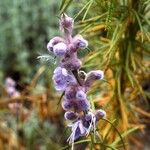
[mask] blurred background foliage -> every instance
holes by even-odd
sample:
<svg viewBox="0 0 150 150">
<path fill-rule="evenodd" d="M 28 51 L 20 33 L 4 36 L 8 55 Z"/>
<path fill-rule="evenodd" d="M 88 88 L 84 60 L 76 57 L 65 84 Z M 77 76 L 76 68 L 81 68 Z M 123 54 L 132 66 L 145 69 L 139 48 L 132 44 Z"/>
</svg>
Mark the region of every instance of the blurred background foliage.
<svg viewBox="0 0 150 150">
<path fill-rule="evenodd" d="M 88 72 L 89 70 L 100 69 L 105 71 L 105 80 L 95 83 L 93 87 L 88 93 L 89 99 L 92 104 L 93 109 L 102 108 L 107 112 L 107 117 L 110 121 L 103 120 L 99 122 L 98 127 L 102 139 L 101 143 L 95 145 L 90 149 L 120 149 L 123 145 L 122 141 L 119 135 L 121 135 L 123 139 L 127 149 L 138 150 L 149 148 L 148 142 L 150 139 L 150 124 L 149 120 L 150 116 L 150 93 L 150 63 L 149 58 L 150 48 L 150 0 L 63 0 L 59 1 L 53 0 L 0 0 L 0 94 L 0 149 L 38 149 L 43 150 L 60 149 L 65 145 L 67 145 L 66 140 L 70 132 L 66 130 L 66 123 L 63 118 L 63 110 L 57 104 L 60 99 L 61 94 L 55 92 L 51 78 L 55 65 L 49 55 L 45 62 L 41 57 L 41 64 L 37 57 L 45 53 L 47 57 L 46 43 L 54 36 L 60 35 L 59 31 L 58 22 L 60 14 L 64 12 L 75 19 L 75 28 L 74 35 L 77 33 L 82 34 L 89 42 L 89 48 L 83 51 L 79 51 L 79 55 L 82 60 L 83 64 L 82 70 Z M 8 76 L 12 77 L 17 83 L 16 89 L 20 92 L 21 97 L 10 97 L 6 92 L 4 81 Z M 91 143 L 89 138 L 87 141 L 82 140 L 76 149 L 89 149 Z M 10 107 L 9 104 L 14 104 L 17 102 L 20 107 Z M 68 150 L 68 147 L 63 148 Z"/>
</svg>

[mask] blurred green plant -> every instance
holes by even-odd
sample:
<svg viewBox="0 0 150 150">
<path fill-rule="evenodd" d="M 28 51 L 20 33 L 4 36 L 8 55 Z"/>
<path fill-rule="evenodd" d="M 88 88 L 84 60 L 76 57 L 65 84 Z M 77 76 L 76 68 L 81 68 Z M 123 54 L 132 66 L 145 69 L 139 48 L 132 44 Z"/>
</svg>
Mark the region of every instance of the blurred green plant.
<svg viewBox="0 0 150 150">
<path fill-rule="evenodd" d="M 51 36 L 58 34 L 57 29 L 57 22 L 58 18 L 57 18 L 59 3 L 54 0 L 4 0 L 6 1 L 0 0 L 0 25 L 1 23 L 0 30 L 0 46 L 1 44 L 0 51 L 0 76 L 1 82 L 7 76 L 18 76 L 15 78 L 21 78 L 20 81 L 25 82 L 29 82 L 32 76 L 38 68 L 39 64 L 36 58 L 39 54 L 46 50 L 46 45 Z"/>
</svg>

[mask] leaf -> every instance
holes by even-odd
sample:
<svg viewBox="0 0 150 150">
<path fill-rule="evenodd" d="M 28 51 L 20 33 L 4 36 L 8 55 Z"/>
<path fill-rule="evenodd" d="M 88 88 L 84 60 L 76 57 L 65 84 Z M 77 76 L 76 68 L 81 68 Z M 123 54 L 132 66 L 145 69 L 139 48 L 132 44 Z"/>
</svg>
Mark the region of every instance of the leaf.
<svg viewBox="0 0 150 150">
<path fill-rule="evenodd" d="M 68 0 L 62 0 L 62 2 L 60 6 L 59 10 L 63 10 L 62 9 L 65 4 L 65 2 Z"/>
<path fill-rule="evenodd" d="M 135 127 L 130 129 L 129 130 L 124 132 L 124 133 L 121 134 L 122 139 L 123 138 L 127 136 L 131 133 L 138 129 L 139 128 Z M 120 137 L 116 138 L 116 140 L 110 145 L 113 146 L 119 143 L 120 142 L 120 138 L 118 138 Z"/>
<path fill-rule="evenodd" d="M 55 63 L 55 61 L 56 57 L 54 56 L 49 55 L 47 54 L 43 54 L 45 55 L 41 55 L 36 58 L 41 60 L 40 61 L 44 62 L 45 61 L 49 61 L 53 63 Z"/>
<path fill-rule="evenodd" d="M 90 8 L 93 2 L 93 0 L 91 0 L 87 8 L 86 12 L 85 12 L 83 17 L 82 20 L 83 21 L 84 21 Z"/>
<path fill-rule="evenodd" d="M 126 150 L 125 143 L 124 143 L 122 135 L 120 133 L 113 123 L 112 123 L 107 119 L 103 119 L 105 118 L 101 119 L 111 124 L 114 129 L 115 129 L 119 136 L 125 150 Z"/>
<path fill-rule="evenodd" d="M 60 8 L 60 14 L 59 12 L 60 15 L 66 11 L 69 6 L 72 2 L 74 0 L 63 0 L 61 5 Z"/>
<path fill-rule="evenodd" d="M 134 9 L 133 12 L 134 13 L 136 17 L 141 31 L 141 35 L 142 41 L 143 42 L 144 37 L 143 36 L 143 32 L 144 32 L 142 24 L 138 14 Z"/>
<path fill-rule="evenodd" d="M 74 20 L 82 13 L 85 8 L 89 5 L 90 1 L 88 2 L 87 2 L 77 14 L 73 17 L 74 19 Z"/>
</svg>

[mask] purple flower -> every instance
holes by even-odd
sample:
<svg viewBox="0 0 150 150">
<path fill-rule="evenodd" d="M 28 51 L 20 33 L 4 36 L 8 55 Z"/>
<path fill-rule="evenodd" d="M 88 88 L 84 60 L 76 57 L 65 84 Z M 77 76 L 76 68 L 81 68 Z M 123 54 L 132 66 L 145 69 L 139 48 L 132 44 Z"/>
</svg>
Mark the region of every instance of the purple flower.
<svg viewBox="0 0 150 150">
<path fill-rule="evenodd" d="M 13 96 L 16 91 L 15 87 L 7 87 L 6 90 L 9 96 Z"/>
<path fill-rule="evenodd" d="M 77 101 L 78 109 L 77 109 L 79 112 L 84 111 L 88 111 L 90 108 L 90 104 L 88 100 L 86 99 L 82 100 L 75 100 Z"/>
<path fill-rule="evenodd" d="M 54 71 L 53 78 L 56 90 L 61 91 L 65 91 L 66 87 L 71 83 L 72 83 L 76 82 L 75 77 L 74 79 L 73 75 L 69 74 L 69 73 L 65 68 L 57 67 Z"/>
<path fill-rule="evenodd" d="M 67 111 L 71 110 L 74 105 L 74 102 L 72 100 L 68 100 L 64 99 L 62 102 L 62 108 Z"/>
<path fill-rule="evenodd" d="M 63 39 L 60 37 L 53 37 L 55 38 L 51 39 L 47 45 L 47 48 L 49 52 L 53 52 L 53 46 L 61 42 L 63 42 Z"/>
<path fill-rule="evenodd" d="M 81 66 L 81 62 L 77 57 L 75 53 L 71 54 L 73 55 L 66 55 L 64 58 L 64 60 L 63 58 L 60 64 L 60 66 L 66 68 L 68 70 L 78 70 Z"/>
<path fill-rule="evenodd" d="M 5 83 L 5 87 L 7 94 L 11 97 L 19 97 L 20 95 L 21 94 L 17 91 L 15 85 L 16 87 L 16 83 L 12 78 L 8 77 L 8 79 L 7 77 Z"/>
<path fill-rule="evenodd" d="M 104 110 L 100 109 L 98 110 L 97 110 L 95 114 L 96 120 L 96 121 L 100 121 L 99 120 L 106 117 L 106 112 Z"/>
<path fill-rule="evenodd" d="M 88 40 L 87 42 L 81 35 L 78 35 L 73 38 L 73 43 L 77 49 L 79 49 L 77 48 L 83 49 L 87 48 L 88 44 Z"/>
<path fill-rule="evenodd" d="M 67 51 L 67 47 L 66 44 L 65 44 L 61 42 L 59 43 L 55 45 L 54 44 L 53 51 L 56 56 L 64 56 L 65 55 Z"/>
<path fill-rule="evenodd" d="M 86 132 L 87 132 L 85 127 L 83 125 L 82 119 L 81 121 L 80 119 L 78 120 L 75 122 L 74 122 L 70 125 L 67 126 L 71 127 L 72 131 L 71 135 L 70 136 L 67 141 L 69 141 L 70 144 L 73 144 L 75 140 L 82 136 L 85 136 Z"/>
<path fill-rule="evenodd" d="M 83 49 L 87 48 L 88 44 L 88 40 L 87 42 L 81 35 L 77 35 L 74 37 L 72 37 L 72 33 L 74 24 L 74 20 L 66 15 L 67 14 L 62 14 L 60 20 L 60 29 L 63 33 L 63 38 L 59 37 L 54 37 L 56 38 L 51 39 L 47 45 L 47 50 L 48 48 L 49 52 L 53 52 L 55 56 L 60 56 L 59 67 L 57 67 L 54 71 L 53 77 L 54 83 L 56 90 L 60 91 L 64 91 L 65 93 L 63 97 L 62 106 L 65 111 L 66 111 L 64 115 L 65 119 L 71 121 L 72 123 L 68 126 L 71 127 L 72 132 L 69 138 L 68 139 L 69 143 L 72 144 L 72 150 L 73 150 L 74 141 L 78 139 L 79 137 L 89 135 L 90 132 L 93 131 L 95 136 L 96 128 L 96 122 L 100 119 L 106 116 L 106 114 L 103 110 L 99 110 L 94 113 L 90 111 L 90 104 L 87 98 L 86 92 L 93 83 L 95 80 L 99 80 L 103 79 L 104 74 L 102 70 L 91 71 L 87 74 L 83 71 L 79 70 L 81 67 L 81 62 L 77 55 L 77 50 L 79 49 Z"/>
<path fill-rule="evenodd" d="M 75 99 L 69 100 L 64 98 L 63 103 L 62 101 L 62 106 L 64 110 L 68 111 L 73 110 L 76 112 L 88 111 L 90 109 L 90 105 L 87 99 L 85 100 L 79 100 Z"/>
<path fill-rule="evenodd" d="M 92 85 L 95 80 L 99 80 L 103 79 L 104 75 L 103 71 L 99 70 L 94 70 L 96 71 L 91 71 L 87 74 L 84 85 L 88 87 Z"/>
<path fill-rule="evenodd" d="M 84 116 L 83 121 L 84 119 L 83 123 L 84 121 L 84 125 L 87 129 L 86 135 L 88 135 L 92 129 L 94 131 L 94 135 L 95 135 L 96 127 L 96 119 L 95 115 L 91 112 L 90 111 Z"/>
<path fill-rule="evenodd" d="M 65 112 L 64 116 L 66 120 L 74 120 L 78 118 L 78 114 L 72 111 L 69 111 Z"/>
<path fill-rule="evenodd" d="M 80 90 L 79 89 L 76 93 L 76 98 L 80 100 L 85 100 L 86 98 L 86 93 L 84 91 Z"/>
<path fill-rule="evenodd" d="M 5 87 L 15 87 L 16 85 L 16 83 L 12 78 L 8 77 L 7 79 L 6 77 L 5 83 Z"/>
<path fill-rule="evenodd" d="M 65 96 L 64 94 L 65 98 L 65 99 L 70 100 L 74 100 L 76 97 L 76 86 L 78 85 L 74 85 L 67 87 L 65 91 Z"/>
<path fill-rule="evenodd" d="M 71 34 L 73 29 L 74 21 L 73 19 L 69 17 L 65 14 L 63 14 L 61 15 L 60 24 L 60 30 L 63 32 L 67 32 Z"/>
</svg>

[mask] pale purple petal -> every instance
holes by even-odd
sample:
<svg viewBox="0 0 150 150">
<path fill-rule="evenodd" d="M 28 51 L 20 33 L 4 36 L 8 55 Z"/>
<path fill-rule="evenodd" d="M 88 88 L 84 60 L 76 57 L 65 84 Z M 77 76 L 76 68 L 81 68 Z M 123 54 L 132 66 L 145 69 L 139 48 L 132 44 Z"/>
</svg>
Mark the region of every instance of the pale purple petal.
<svg viewBox="0 0 150 150">
<path fill-rule="evenodd" d="M 56 56 L 64 56 L 66 54 L 67 50 L 67 45 L 63 43 L 59 43 L 55 45 L 54 44 L 53 51 Z"/>
</svg>

